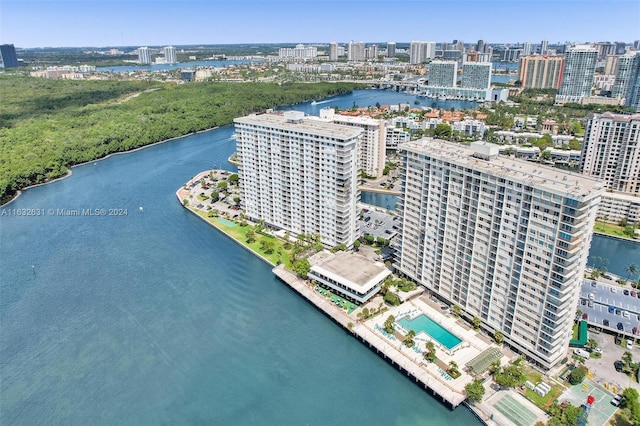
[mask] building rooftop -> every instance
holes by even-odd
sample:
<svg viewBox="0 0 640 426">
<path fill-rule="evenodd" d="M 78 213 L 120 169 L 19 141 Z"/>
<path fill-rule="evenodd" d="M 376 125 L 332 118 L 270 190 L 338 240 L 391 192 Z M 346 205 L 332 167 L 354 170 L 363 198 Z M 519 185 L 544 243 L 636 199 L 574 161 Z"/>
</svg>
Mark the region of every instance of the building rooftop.
<svg viewBox="0 0 640 426">
<path fill-rule="evenodd" d="M 600 194 L 604 187 L 604 183 L 594 178 L 514 158 L 503 156 L 499 156 L 487 161 L 473 156 L 474 152 L 469 147 L 436 139 L 424 138 L 420 140 L 402 144 L 398 147 L 411 152 L 427 154 L 434 157 L 444 159 L 459 164 L 482 170 L 491 175 L 504 176 L 512 180 L 528 185 L 534 185 L 564 196 L 569 195 L 577 198 L 588 199 Z M 487 143 L 482 144 L 493 145 Z"/>
<path fill-rule="evenodd" d="M 343 284 L 361 293 L 365 293 L 383 280 L 392 273 L 386 268 L 384 264 L 366 258 L 360 255 L 341 251 L 331 254 L 325 250 L 309 259 L 312 265 L 312 270 Z"/>
<path fill-rule="evenodd" d="M 285 116 L 275 113 L 270 113 L 266 114 L 252 114 L 247 116 L 234 119 L 234 123 L 242 123 L 256 125 L 263 125 L 272 128 L 312 134 L 331 137 L 331 138 L 346 139 L 357 137 L 363 130 L 360 128 L 348 126 L 306 118 L 293 122 L 289 120 Z"/>
</svg>

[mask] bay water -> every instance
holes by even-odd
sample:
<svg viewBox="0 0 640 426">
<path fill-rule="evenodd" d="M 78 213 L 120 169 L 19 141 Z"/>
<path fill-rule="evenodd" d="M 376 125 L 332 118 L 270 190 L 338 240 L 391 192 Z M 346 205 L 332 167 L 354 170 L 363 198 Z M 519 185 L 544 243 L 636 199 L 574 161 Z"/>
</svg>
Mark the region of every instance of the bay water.
<svg viewBox="0 0 640 426">
<path fill-rule="evenodd" d="M 24 191 L 18 199 L 0 209 L 0 425 L 48 424 L 147 425 L 163 424 L 276 425 L 471 425 L 480 423 L 465 406 L 451 411 L 337 326 L 272 275 L 270 267 L 181 206 L 174 192 L 194 175 L 213 166 L 235 170 L 226 160 L 236 149 L 231 125 L 73 168 L 71 177 Z M 340 102 L 348 104 L 374 92 L 362 91 L 341 97 Z M 103 211 L 105 215 L 84 215 L 82 210 Z"/>
</svg>

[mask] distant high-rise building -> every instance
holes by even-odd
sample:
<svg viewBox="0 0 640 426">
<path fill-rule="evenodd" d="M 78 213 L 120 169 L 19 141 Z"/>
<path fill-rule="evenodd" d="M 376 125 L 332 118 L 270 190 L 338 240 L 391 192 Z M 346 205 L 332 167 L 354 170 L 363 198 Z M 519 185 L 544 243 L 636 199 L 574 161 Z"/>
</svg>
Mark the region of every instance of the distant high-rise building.
<svg viewBox="0 0 640 426">
<path fill-rule="evenodd" d="M 150 51 L 148 47 L 139 47 L 138 50 L 138 63 L 141 64 L 151 64 L 151 55 Z"/>
<path fill-rule="evenodd" d="M 532 51 L 532 48 L 531 43 L 527 42 L 526 41 L 523 45 L 521 56 L 526 56 L 531 55 Z"/>
<path fill-rule="evenodd" d="M 371 45 L 365 49 L 365 58 L 371 60 L 377 60 L 378 56 L 378 46 L 374 44 L 372 45 Z"/>
<path fill-rule="evenodd" d="M 298 235 L 303 234 L 320 235 L 322 243 L 329 248 L 343 243 L 349 247 L 357 238 L 358 147 L 363 129 L 355 127 L 350 127 L 322 121 L 306 119 L 302 111 L 286 111 L 283 115 L 275 114 L 248 115 L 234 120 L 237 137 L 237 151 L 241 162 L 239 166 L 241 197 L 245 206 L 247 217 L 255 221 L 262 220 L 268 225 L 284 229 Z"/>
<path fill-rule="evenodd" d="M 548 40 L 542 40 L 540 48 L 540 54 L 546 54 L 548 50 Z"/>
<path fill-rule="evenodd" d="M 164 51 L 165 63 L 169 64 L 173 64 L 177 63 L 177 56 L 175 47 L 171 46 L 164 47 Z"/>
<path fill-rule="evenodd" d="M 476 51 L 479 53 L 485 53 L 485 44 L 484 40 L 480 39 L 479 39 L 476 45 Z"/>
<path fill-rule="evenodd" d="M 397 208 L 402 221 L 399 257 L 395 267 L 403 274 L 426 288 L 447 305 L 459 306 L 468 318 L 479 317 L 485 330 L 500 330 L 509 344 L 546 368 L 557 366 L 566 355 L 579 298 L 599 201 L 603 191 L 602 184 L 595 179 L 554 169 L 541 170 L 540 164 L 498 156 L 499 146 L 482 142 L 472 142 L 471 147 L 426 139 L 400 145 L 398 151 L 402 157 L 401 177 L 403 192 Z"/>
<path fill-rule="evenodd" d="M 293 48 L 279 48 L 279 57 L 284 58 L 305 59 L 314 59 L 317 55 L 317 48 L 314 46 L 306 46 L 303 44 L 298 44 Z"/>
<path fill-rule="evenodd" d="M 369 176 L 379 178 L 383 176 L 386 161 L 386 130 L 385 121 L 363 116 L 364 117 L 355 117 L 336 114 L 334 107 L 328 107 L 320 110 L 320 119 L 328 120 L 337 124 L 362 128 L 363 132 L 358 149 L 359 155 L 359 168 Z"/>
<path fill-rule="evenodd" d="M 395 42 L 388 42 L 387 45 L 387 58 L 395 58 L 396 44 Z"/>
<path fill-rule="evenodd" d="M 533 55 L 520 57 L 518 64 L 518 78 L 521 82 L 521 87 L 524 88 L 542 89 L 547 88 L 559 89 L 564 62 L 564 56 Z"/>
<path fill-rule="evenodd" d="M 604 74 L 607 75 L 615 75 L 617 66 L 618 60 L 620 57 L 620 55 L 610 55 L 606 57 L 605 61 Z"/>
<path fill-rule="evenodd" d="M 636 112 L 640 112 L 640 51 L 632 51 L 618 58 L 615 74 L 615 78 L 612 90 L 612 97 L 621 99 L 625 99 L 624 105 L 628 107 L 633 108 Z"/>
<path fill-rule="evenodd" d="M 428 72 L 427 77 L 429 86 L 442 87 L 456 87 L 457 75 L 457 61 L 432 61 L 428 66 Z"/>
<path fill-rule="evenodd" d="M 485 89 L 489 89 L 491 85 L 491 81 L 492 63 L 465 63 L 462 68 L 461 88 Z"/>
<path fill-rule="evenodd" d="M 366 58 L 366 50 L 365 43 L 361 41 L 362 42 L 356 42 L 350 41 L 348 45 L 347 59 L 350 61 L 364 61 Z"/>
<path fill-rule="evenodd" d="M 626 53 L 626 43 L 622 42 L 616 42 L 615 45 L 616 45 L 615 54 L 617 55 L 621 55 Z"/>
<path fill-rule="evenodd" d="M 335 42 L 331 42 L 329 45 L 329 59 L 333 61 L 339 60 L 338 59 L 338 44 Z"/>
<path fill-rule="evenodd" d="M 15 48 L 13 44 L 4 44 L 0 46 L 0 68 L 9 68 L 18 67 L 19 63 L 17 57 Z"/>
<path fill-rule="evenodd" d="M 598 59 L 604 59 L 606 56 L 616 54 L 616 46 L 614 43 L 606 42 L 599 42 L 594 45 L 594 47 L 598 53 Z"/>
<path fill-rule="evenodd" d="M 580 169 L 583 174 L 596 177 L 604 181 L 609 189 L 640 196 L 640 114 L 626 115 L 607 112 L 602 114 L 595 114 L 589 119 L 585 128 L 585 133 L 582 150 Z"/>
<path fill-rule="evenodd" d="M 435 58 L 435 51 L 436 43 L 431 41 L 411 41 L 410 48 L 410 64 L 419 64 L 431 59 Z"/>
<path fill-rule="evenodd" d="M 633 49 L 636 50 L 640 50 L 640 40 L 635 40 L 633 43 Z"/>
<path fill-rule="evenodd" d="M 568 102 L 580 103 L 584 97 L 590 96 L 594 78 L 597 59 L 598 54 L 597 50 L 589 45 L 576 45 L 568 50 L 565 54 L 565 63 L 560 88 L 556 97 L 556 101 L 561 103 Z"/>
</svg>

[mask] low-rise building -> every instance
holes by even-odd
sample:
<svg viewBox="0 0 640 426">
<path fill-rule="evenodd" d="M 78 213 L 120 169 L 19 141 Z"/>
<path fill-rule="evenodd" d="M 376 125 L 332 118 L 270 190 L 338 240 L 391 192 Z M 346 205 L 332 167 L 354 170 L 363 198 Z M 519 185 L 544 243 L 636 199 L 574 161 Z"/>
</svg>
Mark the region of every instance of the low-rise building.
<svg viewBox="0 0 640 426">
<path fill-rule="evenodd" d="M 358 254 L 353 254 L 341 251 L 334 253 L 325 250 L 308 259 L 312 266 L 308 274 L 308 279 L 315 280 L 317 284 L 330 289 L 345 298 L 357 303 L 365 303 L 379 291 L 382 283 L 392 272 L 382 263 L 368 259 Z"/>
<path fill-rule="evenodd" d="M 630 223 L 640 223 L 640 197 L 633 196 L 628 194 L 613 192 L 604 192 L 599 205 L 597 215 L 597 220 L 610 223 L 619 223 L 623 221 Z"/>
</svg>

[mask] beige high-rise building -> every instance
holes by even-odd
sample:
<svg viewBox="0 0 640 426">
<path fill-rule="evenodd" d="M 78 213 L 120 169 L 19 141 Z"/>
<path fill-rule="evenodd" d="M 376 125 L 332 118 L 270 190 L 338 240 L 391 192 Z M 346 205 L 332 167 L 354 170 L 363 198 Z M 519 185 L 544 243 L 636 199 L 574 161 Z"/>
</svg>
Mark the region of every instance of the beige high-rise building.
<svg viewBox="0 0 640 426">
<path fill-rule="evenodd" d="M 583 174 L 599 178 L 605 182 L 608 189 L 635 195 L 640 195 L 640 114 L 629 115 L 606 112 L 602 114 L 594 114 L 587 122 L 583 144 L 580 168 Z"/>
<path fill-rule="evenodd" d="M 518 68 L 518 78 L 522 83 L 522 88 L 542 89 L 547 88 L 559 89 L 564 61 L 564 56 L 532 55 L 519 57 Z"/>
</svg>

